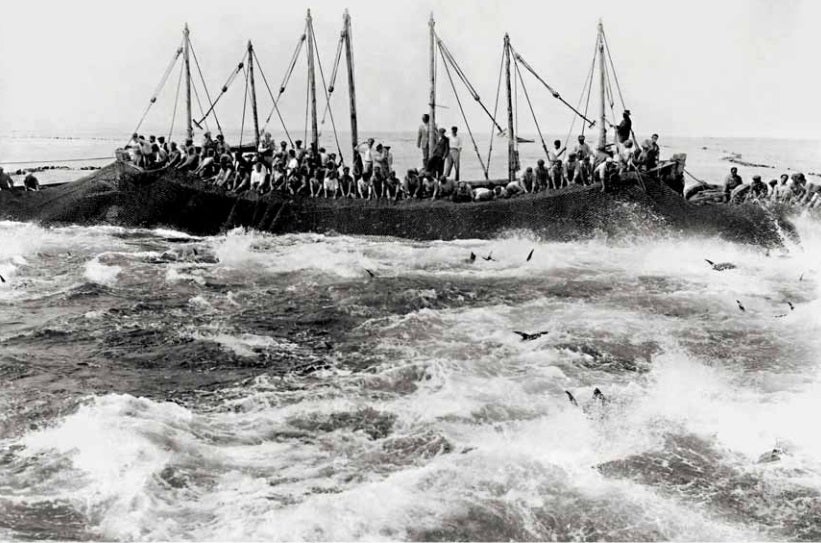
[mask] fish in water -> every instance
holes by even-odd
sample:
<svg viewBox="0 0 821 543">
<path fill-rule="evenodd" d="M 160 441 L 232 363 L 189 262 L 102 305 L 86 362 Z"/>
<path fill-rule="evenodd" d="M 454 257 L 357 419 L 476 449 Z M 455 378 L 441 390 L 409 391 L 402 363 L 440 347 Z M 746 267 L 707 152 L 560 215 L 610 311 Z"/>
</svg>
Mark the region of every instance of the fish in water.
<svg viewBox="0 0 821 543">
<path fill-rule="evenodd" d="M 565 394 L 567 395 L 569 400 L 571 404 L 577 407 L 578 407 L 578 404 L 575 398 L 572 393 L 566 390 L 565 389 Z"/>
<path fill-rule="evenodd" d="M 475 262 L 476 258 L 476 254 L 475 253 L 471 251 L 468 261 L 471 263 Z"/>
<path fill-rule="evenodd" d="M 790 308 L 791 312 L 792 311 L 794 310 L 794 306 L 790 301 L 786 301 L 786 302 Z"/>
<path fill-rule="evenodd" d="M 804 273 L 802 273 L 799 278 L 799 281 L 803 281 L 803 279 Z"/>
<path fill-rule="evenodd" d="M 196 248 L 192 248 L 192 249 L 194 256 L 198 256 L 198 250 L 197 252 Z"/>
<path fill-rule="evenodd" d="M 531 341 L 537 339 L 546 334 L 550 331 L 542 331 L 534 333 L 527 333 L 520 331 L 514 331 L 512 332 L 520 336 L 521 336 L 522 341 Z"/>
<path fill-rule="evenodd" d="M 607 402 L 608 400 L 598 387 L 594 389 L 593 394 L 593 399 L 598 401 L 602 403 L 603 404 Z"/>
<path fill-rule="evenodd" d="M 6 283 L 6 282 L 5 278 L 1 275 L 0 276 L 0 282 L 2 283 Z"/>
<path fill-rule="evenodd" d="M 375 273 L 368 269 L 365 269 L 365 270 L 369 275 L 371 278 L 375 278 L 376 277 Z"/>
<path fill-rule="evenodd" d="M 531 250 L 528 255 L 526 259 L 526 260 L 528 263 L 531 259 L 535 250 L 536 249 L 531 249 Z"/>
<path fill-rule="evenodd" d="M 488 255 L 488 256 L 482 258 L 486 261 L 495 261 L 495 260 L 492 256 L 492 250 Z"/>
<path fill-rule="evenodd" d="M 743 304 L 738 300 L 736 300 L 737 302 L 738 307 L 742 312 L 746 311 L 746 310 Z"/>
<path fill-rule="evenodd" d="M 712 261 L 708 259 L 704 260 L 711 266 L 713 270 L 720 271 L 731 269 L 735 269 L 736 265 L 730 262 L 718 263 L 717 264 Z"/>
</svg>

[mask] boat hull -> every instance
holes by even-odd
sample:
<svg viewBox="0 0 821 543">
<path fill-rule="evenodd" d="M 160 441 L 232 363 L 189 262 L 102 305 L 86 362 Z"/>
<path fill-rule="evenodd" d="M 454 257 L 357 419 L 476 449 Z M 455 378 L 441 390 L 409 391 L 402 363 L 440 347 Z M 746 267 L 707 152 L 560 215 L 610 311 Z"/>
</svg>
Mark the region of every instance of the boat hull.
<svg viewBox="0 0 821 543">
<path fill-rule="evenodd" d="M 254 194 L 236 195 L 211 186 L 187 174 L 174 171 L 144 171 L 119 161 L 83 179 L 36 193 L 0 193 L 0 217 L 45 223 L 114 224 L 143 227 L 169 227 L 200 235 L 210 235 L 235 227 L 248 227 L 273 233 L 326 232 L 355 235 L 391 236 L 423 240 L 443 240 L 496 237 L 512 230 L 528 230 L 545 239 L 570 240 L 601 234 L 652 234 L 668 231 L 683 231 L 719 236 L 736 242 L 775 245 L 782 243 L 782 234 L 795 232 L 786 217 L 752 204 L 736 206 L 697 206 L 689 203 L 669 186 L 677 186 L 676 180 L 630 174 L 604 193 L 599 185 L 583 186 L 486 202 L 453 203 L 449 201 L 414 200 L 402 201 L 308 198 L 287 198 L 276 193 L 263 196 Z"/>
</svg>

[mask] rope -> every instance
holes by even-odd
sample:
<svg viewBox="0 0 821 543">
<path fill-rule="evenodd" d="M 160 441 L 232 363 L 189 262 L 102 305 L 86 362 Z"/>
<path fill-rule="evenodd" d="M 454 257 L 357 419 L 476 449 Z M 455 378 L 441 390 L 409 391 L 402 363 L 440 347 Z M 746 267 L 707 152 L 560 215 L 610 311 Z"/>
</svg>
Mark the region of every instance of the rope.
<svg viewBox="0 0 821 543">
<path fill-rule="evenodd" d="M 612 68 L 614 79 L 621 103 L 623 109 L 627 109 L 626 108 L 621 89 L 610 52 L 610 48 L 603 28 L 602 29 L 602 36 L 604 41 L 605 47 L 607 53 L 608 59 Z"/>
<path fill-rule="evenodd" d="M 249 91 L 248 93 L 249 73 L 247 69 L 243 68 L 245 75 L 245 81 L 244 98 L 242 114 L 240 134 L 239 143 L 239 148 L 242 149 L 242 142 L 244 131 L 244 127 L 248 97 Z"/>
<path fill-rule="evenodd" d="M 543 149 L 545 153 L 546 157 L 548 157 L 548 150 L 544 139 L 528 93 L 519 67 L 518 62 L 514 62 L 514 63 L 518 77 L 521 83 L 522 89 L 533 118 Z"/>
<path fill-rule="evenodd" d="M 177 108 L 179 100 L 180 91 L 183 72 L 183 66 L 184 65 L 180 64 L 180 71 L 178 79 L 178 83 L 176 92 L 174 105 L 168 139 L 170 143 L 172 137 L 174 125 L 175 124 Z"/>
<path fill-rule="evenodd" d="M 585 118 L 588 114 L 589 105 L 592 92 L 593 77 L 595 69 L 595 64 L 597 52 L 598 39 L 597 37 L 596 45 L 590 68 L 579 98 L 579 102 L 577 107 L 580 107 L 586 93 L 587 96 L 584 112 Z M 575 127 L 577 116 L 574 115 L 571 120 L 571 124 L 564 143 L 564 147 L 566 148 Z M 582 130 L 581 134 L 583 135 L 587 124 L 582 124 Z"/>
<path fill-rule="evenodd" d="M 567 107 L 593 126 L 594 122 L 584 116 L 575 108 L 560 96 L 560 94 L 556 91 L 538 75 L 538 74 L 523 58 L 519 53 L 514 50 L 511 45 L 511 50 L 513 51 L 514 57 L 518 61 L 544 86 L 545 86 L 552 95 Z"/>
<path fill-rule="evenodd" d="M 195 97 L 199 108 L 202 115 L 203 111 L 203 110 L 201 102 L 195 85 L 192 85 L 192 89 L 194 92 Z M 207 119 L 204 119 L 205 124 L 207 132 L 211 130 L 210 129 L 207 122 Z"/>
<path fill-rule="evenodd" d="M 237 67 L 231 74 L 228 78 L 226 82 L 221 89 L 221 92 L 213 102 L 208 110 L 205 114 L 205 118 L 213 111 L 216 105 L 219 101 L 226 93 L 230 85 L 232 84 L 236 77 L 244 67 L 244 63 L 245 57 L 248 53 L 244 53 L 242 58 Z M 204 117 L 198 121 L 197 124 L 202 123 L 205 119 Z M 216 119 L 216 112 L 215 117 Z"/>
<path fill-rule="evenodd" d="M 274 97 L 265 75 L 263 71 L 255 50 L 253 52 L 256 61 L 257 67 L 261 75 L 265 85 L 273 102 L 274 106 L 273 106 L 278 116 L 286 136 L 292 146 L 293 146 L 293 142 L 285 124 L 284 120 L 278 107 L 276 99 Z"/>
<path fill-rule="evenodd" d="M 497 86 L 492 124 L 490 130 L 490 134 L 488 155 L 487 164 L 488 170 L 490 169 L 493 145 L 493 129 L 498 125 L 495 120 L 498 111 L 498 107 L 504 63 L 504 48 L 501 56 Z"/>
<path fill-rule="evenodd" d="M 443 62 L 444 67 L 452 88 L 455 97 L 473 145 L 474 149 L 484 173 L 485 179 L 488 180 L 489 178 L 488 170 L 483 163 L 482 158 L 472 132 L 456 89 L 450 70 L 446 62 Z M 444 54 L 440 48 L 440 53 L 442 56 L 444 61 Z"/>
<path fill-rule="evenodd" d="M 133 132 L 138 132 L 148 113 L 151 108 L 156 101 L 159 93 L 163 88 L 179 57 L 182 54 L 183 48 L 179 47 L 176 51 L 171 61 L 167 67 L 159 83 L 155 88 L 148 105 Z"/>
<path fill-rule="evenodd" d="M 326 85 L 326 83 L 320 57 L 316 53 L 316 59 L 320 74 L 326 99 L 326 109 L 329 113 L 332 127 L 336 144 L 340 158 L 343 158 L 332 110 L 330 108 L 330 94 Z M 315 34 L 312 26 L 310 35 L 314 45 L 314 51 L 318 51 L 318 45 L 316 41 Z"/>
<path fill-rule="evenodd" d="M 466 87 L 475 101 L 477 101 L 483 110 L 493 122 L 501 134 L 504 130 L 496 122 L 495 115 L 491 115 L 467 77 L 458 64 L 453 56 L 440 38 L 436 34 L 436 41 L 440 48 L 440 51 L 444 51 L 443 59 L 450 63 L 457 75 Z"/>
<path fill-rule="evenodd" d="M 335 60 L 330 79 L 330 84 L 328 87 L 328 94 L 332 94 L 335 87 L 335 82 L 340 64 L 342 49 L 344 38 L 344 31 L 340 37 L 338 44 Z M 329 105 L 326 104 L 326 107 L 323 113 L 322 119 L 320 124 L 324 126 L 326 117 L 329 110 Z"/>
<path fill-rule="evenodd" d="M 308 123 L 310 112 L 309 113 L 310 93 L 310 74 L 306 74 L 306 91 L 305 114 L 305 121 L 303 141 L 308 148 Z"/>
<path fill-rule="evenodd" d="M 708 185 L 710 184 L 706 182 L 700 179 L 699 179 L 690 173 L 686 168 L 682 168 L 684 172 L 685 173 L 695 181 L 704 185 Z"/>
<path fill-rule="evenodd" d="M 292 55 L 290 62 L 282 81 L 277 97 L 274 101 L 274 106 L 269 113 L 263 126 L 263 130 L 266 129 L 275 110 L 279 100 L 285 90 L 295 68 L 298 58 L 300 52 L 306 39 L 306 32 L 303 32 Z M 306 24 L 306 31 L 307 29 L 307 22 Z"/>
<path fill-rule="evenodd" d="M 188 41 L 189 43 L 190 49 L 194 59 L 205 93 L 205 94 L 210 106 L 209 112 L 213 111 L 216 124 L 217 124 L 218 132 L 222 135 L 222 129 L 215 111 L 214 108 L 214 102 L 211 101 L 210 95 L 202 72 L 192 43 L 191 44 L 190 37 Z M 201 104 L 200 108 L 202 112 Z"/>
<path fill-rule="evenodd" d="M 513 133 L 514 150 L 518 151 L 519 118 L 518 117 L 518 78 L 514 72 L 513 84 L 514 88 L 513 97 L 514 123 L 514 135 Z M 514 58 L 514 65 L 515 63 L 515 56 Z"/>
</svg>

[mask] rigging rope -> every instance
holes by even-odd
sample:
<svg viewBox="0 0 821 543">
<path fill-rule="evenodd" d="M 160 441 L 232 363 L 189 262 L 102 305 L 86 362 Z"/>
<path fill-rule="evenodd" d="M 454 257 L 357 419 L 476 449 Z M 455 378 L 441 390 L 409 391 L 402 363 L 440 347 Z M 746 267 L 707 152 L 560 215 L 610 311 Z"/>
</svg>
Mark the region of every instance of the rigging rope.
<svg viewBox="0 0 821 543">
<path fill-rule="evenodd" d="M 227 91 L 230 85 L 232 84 L 236 77 L 244 67 L 244 63 L 247 53 L 246 51 L 243 56 L 237 67 L 228 78 L 226 82 L 222 87 L 220 93 L 213 102 L 208 110 L 205 114 L 205 118 L 213 111 L 216 105 L 221 98 Z M 204 117 L 195 124 L 201 124 L 205 119 Z"/>
<path fill-rule="evenodd" d="M 222 134 L 222 129 L 215 110 L 212 109 L 214 104 L 211 100 L 209 92 L 202 72 L 192 43 L 189 37 L 188 41 L 191 52 L 195 61 L 196 66 L 204 89 L 206 97 L 211 107 L 208 112 L 213 111 L 214 117 L 219 133 Z M 202 112 L 202 108 L 200 104 L 201 113 Z"/>
<path fill-rule="evenodd" d="M 253 54 L 256 61 L 257 67 L 261 75 L 265 85 L 272 100 L 274 105 L 273 107 L 277 114 L 286 136 L 292 147 L 293 145 L 293 141 L 287 128 L 284 122 L 284 120 L 278 107 L 277 102 L 273 95 L 272 91 L 267 81 L 267 79 L 261 67 L 261 64 L 259 60 L 255 50 L 254 50 Z"/>
<path fill-rule="evenodd" d="M 305 123 L 303 141 L 308 148 L 308 141 L 307 143 L 308 135 L 308 123 L 310 112 L 309 113 L 310 93 L 310 74 L 306 72 L 306 91 L 305 114 Z"/>
<path fill-rule="evenodd" d="M 277 105 L 280 98 L 284 92 L 295 68 L 299 55 L 306 40 L 306 32 L 304 31 L 299 40 L 292 56 L 285 74 L 279 89 L 277 97 L 274 101 L 274 105 L 268 115 L 262 129 L 264 131 L 267 127 L 274 112 L 277 111 Z"/>
<path fill-rule="evenodd" d="M 504 133 L 504 129 L 496 123 L 495 115 L 491 115 L 467 77 L 447 47 L 440 38 L 436 34 L 436 41 L 443 53 L 443 59 L 450 63 L 457 75 L 463 83 L 475 101 L 477 101 L 483 110 L 494 123 L 500 133 Z"/>
<path fill-rule="evenodd" d="M 523 92 L 532 115 L 543 149 L 545 153 L 546 157 L 548 157 L 548 150 L 543 136 L 534 110 L 521 73 L 518 62 L 514 62 L 515 68 L 522 87 Z"/>
<path fill-rule="evenodd" d="M 239 148 L 242 149 L 242 141 L 244 133 L 244 126 L 246 114 L 247 102 L 249 91 L 248 93 L 249 73 L 244 67 L 243 71 L 245 75 L 245 79 L 244 98 L 242 114 L 240 134 L 239 141 Z"/>
<path fill-rule="evenodd" d="M 514 122 L 514 134 L 508 136 L 513 136 L 514 147 L 514 151 L 518 151 L 519 126 L 518 115 L 518 78 L 514 72 L 513 84 L 514 84 L 513 100 Z M 514 62 L 515 65 L 515 59 Z"/>
<path fill-rule="evenodd" d="M 195 97 L 201 114 L 203 114 L 204 110 L 203 110 L 202 106 L 196 86 L 192 84 L 191 87 L 194 92 Z M 206 130 L 206 131 L 210 131 L 210 129 L 208 125 L 207 119 L 204 119 Z M 201 128 L 200 124 L 196 125 Z"/>
<path fill-rule="evenodd" d="M 326 109 L 329 113 L 333 132 L 340 159 L 344 160 L 341 149 L 332 110 L 330 108 L 330 94 L 328 91 L 320 58 L 316 51 L 318 51 L 318 45 L 313 30 L 312 26 L 310 34 L 313 42 L 315 55 L 320 74 L 324 92 L 326 99 Z M 317 137 L 319 138 L 319 132 Z"/>
<path fill-rule="evenodd" d="M 183 47 L 178 47 L 171 61 L 167 67 L 159 83 L 155 88 L 148 105 L 133 132 L 136 133 L 139 129 L 144 121 L 149 111 L 157 99 L 157 96 L 164 86 L 173 68 L 183 51 Z"/>
<path fill-rule="evenodd" d="M 581 117 L 592 126 L 596 123 L 583 115 L 575 108 L 570 104 L 556 91 L 547 83 L 539 75 L 524 59 L 511 45 L 511 49 L 513 52 L 514 58 L 522 64 L 542 85 L 546 87 L 551 94 L 562 103 Z"/>
<path fill-rule="evenodd" d="M 592 93 L 592 86 L 598 47 L 598 36 L 594 49 L 594 54 L 592 58 L 591 65 L 584 83 L 577 107 L 580 107 L 586 93 L 587 98 L 585 102 L 584 116 L 587 117 Z M 564 143 L 565 149 L 575 127 L 575 125 L 577 118 L 574 114 L 571 121 L 571 124 Z M 587 125 L 583 123 L 582 126 L 581 135 L 584 135 Z"/>
<path fill-rule="evenodd" d="M 498 125 L 495 119 L 498 111 L 498 106 L 500 95 L 502 77 L 504 65 L 504 49 L 503 49 L 500 61 L 499 73 L 498 77 L 496 94 L 494 106 L 494 112 L 492 118 L 492 124 L 490 128 L 489 148 L 488 153 L 487 165 L 488 171 L 490 168 L 492 155 L 493 143 L 494 127 L 498 126 Z"/>
<path fill-rule="evenodd" d="M 328 93 L 329 95 L 333 93 L 335 87 L 335 83 L 340 63 L 343 43 L 344 41 L 344 32 L 341 34 L 336 53 L 335 60 L 330 79 L 330 83 L 328 87 Z M 329 110 L 329 106 L 327 103 L 322 118 L 320 125 L 325 125 L 325 120 Z"/>
<path fill-rule="evenodd" d="M 180 64 L 180 71 L 178 79 L 178 83 L 175 96 L 175 100 L 174 105 L 169 133 L 168 137 L 169 143 L 171 140 L 174 126 L 176 118 L 177 107 L 178 105 L 182 78 L 184 65 Z"/>
<path fill-rule="evenodd" d="M 619 96 L 621 104 L 623 109 L 626 109 L 625 101 L 624 100 L 612 58 L 609 45 L 607 41 L 606 35 L 602 27 L 602 35 L 609 62 L 612 68 L 614 79 Z"/>
<path fill-rule="evenodd" d="M 464 121 L 476 154 L 484 173 L 485 179 L 488 180 L 489 178 L 488 170 L 483 161 L 471 129 L 464 111 L 461 101 L 459 97 L 449 68 L 447 62 L 445 62 L 444 54 L 440 47 L 439 51 L 443 59 L 443 64 L 455 97 Z"/>
</svg>

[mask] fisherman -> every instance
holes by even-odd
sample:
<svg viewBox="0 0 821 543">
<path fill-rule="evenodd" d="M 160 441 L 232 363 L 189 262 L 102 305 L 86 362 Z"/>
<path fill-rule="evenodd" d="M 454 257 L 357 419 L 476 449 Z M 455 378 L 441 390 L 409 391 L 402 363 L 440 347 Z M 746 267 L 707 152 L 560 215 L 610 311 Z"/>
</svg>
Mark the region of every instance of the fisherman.
<svg viewBox="0 0 821 543">
<path fill-rule="evenodd" d="M 592 155 L 592 151 L 589 145 L 585 141 L 585 137 L 582 133 L 577 137 L 578 143 L 574 148 L 573 151 L 579 161 L 585 161 Z"/>
<path fill-rule="evenodd" d="M 223 163 L 218 174 L 211 180 L 217 187 L 229 189 L 233 174 L 233 166 L 229 163 Z"/>
<path fill-rule="evenodd" d="M 188 171 L 192 171 L 197 169 L 199 165 L 199 156 L 196 152 L 194 146 L 188 148 L 187 155 L 176 168 L 177 170 Z"/>
<path fill-rule="evenodd" d="M 564 166 L 563 173 L 564 186 L 567 186 L 575 181 L 576 175 L 576 171 L 578 166 L 576 153 L 571 151 L 568 155 L 568 159 Z"/>
<path fill-rule="evenodd" d="M 294 151 L 297 159 L 301 164 L 308 150 L 302 147 L 302 140 L 297 140 L 294 142 L 295 146 Z"/>
<path fill-rule="evenodd" d="M 768 192 L 768 186 L 762 180 L 760 175 L 753 175 L 752 180 L 748 195 L 748 199 L 755 200 L 762 200 L 767 198 Z"/>
<path fill-rule="evenodd" d="M 633 146 L 633 142 L 628 139 L 618 146 L 618 158 L 620 167 L 623 171 L 633 169 L 635 168 L 634 160 L 636 151 Z"/>
<path fill-rule="evenodd" d="M 367 181 L 365 177 L 361 177 L 356 181 L 357 187 L 357 193 L 360 199 L 370 199 L 371 194 L 370 185 L 368 181 L 371 177 L 369 175 Z"/>
<path fill-rule="evenodd" d="M 616 134 L 618 143 L 623 143 L 627 141 L 631 138 L 632 131 L 632 127 L 631 114 L 629 110 L 624 110 L 623 117 L 621 121 L 616 127 Z"/>
<path fill-rule="evenodd" d="M 297 157 L 295 149 L 290 149 L 288 152 L 288 159 L 286 168 L 288 173 L 296 172 L 299 168 L 299 160 Z"/>
<path fill-rule="evenodd" d="M 742 178 L 737 174 L 738 170 L 737 167 L 731 167 L 729 175 L 725 179 L 723 188 L 725 197 L 725 202 L 729 202 L 732 191 L 739 186 L 743 184 Z"/>
<path fill-rule="evenodd" d="M 452 201 L 456 203 L 469 202 L 473 200 L 472 192 L 469 183 L 460 181 L 456 183 L 456 188 L 454 192 L 452 197 Z"/>
<path fill-rule="evenodd" d="M 553 148 L 548 150 L 548 158 L 550 165 L 551 188 L 556 189 L 566 185 L 566 180 L 563 175 L 561 155 L 565 152 L 566 148 L 562 148 L 561 140 L 554 140 L 553 144 Z"/>
<path fill-rule="evenodd" d="M 572 184 L 584 185 L 585 186 L 591 184 L 592 180 L 592 171 L 590 163 L 588 160 L 577 160 L 575 170 L 574 168 L 573 177 L 568 181 Z"/>
<path fill-rule="evenodd" d="M 359 176 L 363 177 L 372 175 L 374 164 L 374 145 L 375 141 L 374 138 L 368 138 L 366 142 L 357 147 L 357 149 L 362 161 L 362 169 Z"/>
<path fill-rule="evenodd" d="M 342 197 L 353 198 L 355 193 L 355 189 L 353 177 L 350 174 L 350 169 L 347 165 L 342 168 L 342 174 L 339 178 L 339 184 Z"/>
<path fill-rule="evenodd" d="M 428 167 L 429 153 L 429 128 L 430 118 L 429 114 L 423 114 L 422 119 L 422 123 L 418 129 L 417 140 L 417 148 L 422 150 L 423 163 L 422 165 L 423 169 Z M 437 132 L 434 126 L 434 138 Z"/>
<path fill-rule="evenodd" d="M 649 152 L 648 152 L 644 162 L 645 168 L 649 170 L 654 168 L 658 165 L 660 158 L 660 148 L 658 144 L 659 135 L 654 133 L 651 137 L 649 141 Z"/>
<path fill-rule="evenodd" d="M 268 173 L 267 169 L 264 164 L 263 158 L 258 156 L 254 163 L 250 178 L 250 186 L 251 190 L 259 191 L 261 187 L 265 184 Z"/>
<path fill-rule="evenodd" d="M 212 140 L 212 135 L 210 131 L 206 131 L 203 136 L 202 141 L 200 146 L 201 148 L 201 152 L 205 157 L 206 150 L 215 148 L 215 143 L 213 139 Z"/>
<path fill-rule="evenodd" d="M 526 193 L 534 192 L 537 184 L 536 178 L 532 167 L 527 167 L 523 173 L 521 177 L 521 185 L 524 189 Z"/>
<path fill-rule="evenodd" d="M 534 171 L 536 179 L 536 184 L 534 192 L 538 192 L 542 190 L 547 190 L 550 185 L 550 173 L 549 169 L 545 165 L 545 161 L 542 159 L 538 159 L 536 167 Z"/>
<path fill-rule="evenodd" d="M 494 191 L 488 188 L 482 187 L 478 187 L 472 190 L 472 195 L 473 201 L 489 201 L 494 199 Z"/>
<path fill-rule="evenodd" d="M 430 157 L 428 169 L 437 179 L 443 175 L 445 158 L 449 155 L 449 139 L 446 135 L 444 127 L 438 130 L 438 137 L 431 157 Z"/>
<path fill-rule="evenodd" d="M 33 174 L 31 170 L 26 172 L 26 175 L 23 182 L 23 185 L 26 191 L 40 191 L 40 185 L 39 181 Z"/>
<path fill-rule="evenodd" d="M 394 159 L 393 154 L 391 151 L 391 145 L 384 145 L 384 153 L 385 155 L 383 161 L 388 172 L 393 172 L 393 163 Z"/>
<path fill-rule="evenodd" d="M 410 168 L 402 181 L 402 191 L 407 198 L 414 198 L 418 196 L 420 185 L 418 177 L 418 171 L 414 168 Z"/>
<path fill-rule="evenodd" d="M 602 192 L 605 190 L 606 182 L 610 180 L 611 176 L 617 174 L 617 168 L 612 157 L 609 156 L 597 166 L 594 173 L 594 177 L 602 184 Z"/>
<path fill-rule="evenodd" d="M 153 146 L 154 154 L 154 158 L 155 164 L 160 166 L 166 164 L 168 157 L 168 155 L 164 149 L 160 144 L 154 144 Z"/>
<path fill-rule="evenodd" d="M 435 188 L 435 181 L 431 171 L 426 170 L 422 170 L 419 176 L 420 186 L 418 192 L 420 198 L 429 198 L 432 194 Z"/>
<path fill-rule="evenodd" d="M 451 135 L 449 138 L 449 144 L 450 150 L 446 162 L 444 176 L 449 177 L 452 169 L 455 169 L 454 178 L 455 182 L 460 180 L 460 157 L 462 146 L 461 138 L 458 135 L 458 128 L 455 126 L 451 126 Z"/>
<path fill-rule="evenodd" d="M 11 190 L 14 184 L 12 179 L 9 175 L 5 173 L 4 169 L 0 166 L 0 190 Z"/>
<path fill-rule="evenodd" d="M 388 163 L 388 152 L 386 148 L 381 144 L 377 144 L 375 150 L 372 155 L 374 168 L 380 168 L 383 177 L 387 176 L 390 170 L 390 167 Z"/>
<path fill-rule="evenodd" d="M 452 197 L 453 194 L 456 188 L 456 184 L 454 180 L 449 179 L 443 175 L 436 182 L 433 193 L 433 199 L 446 198 Z"/>
</svg>

